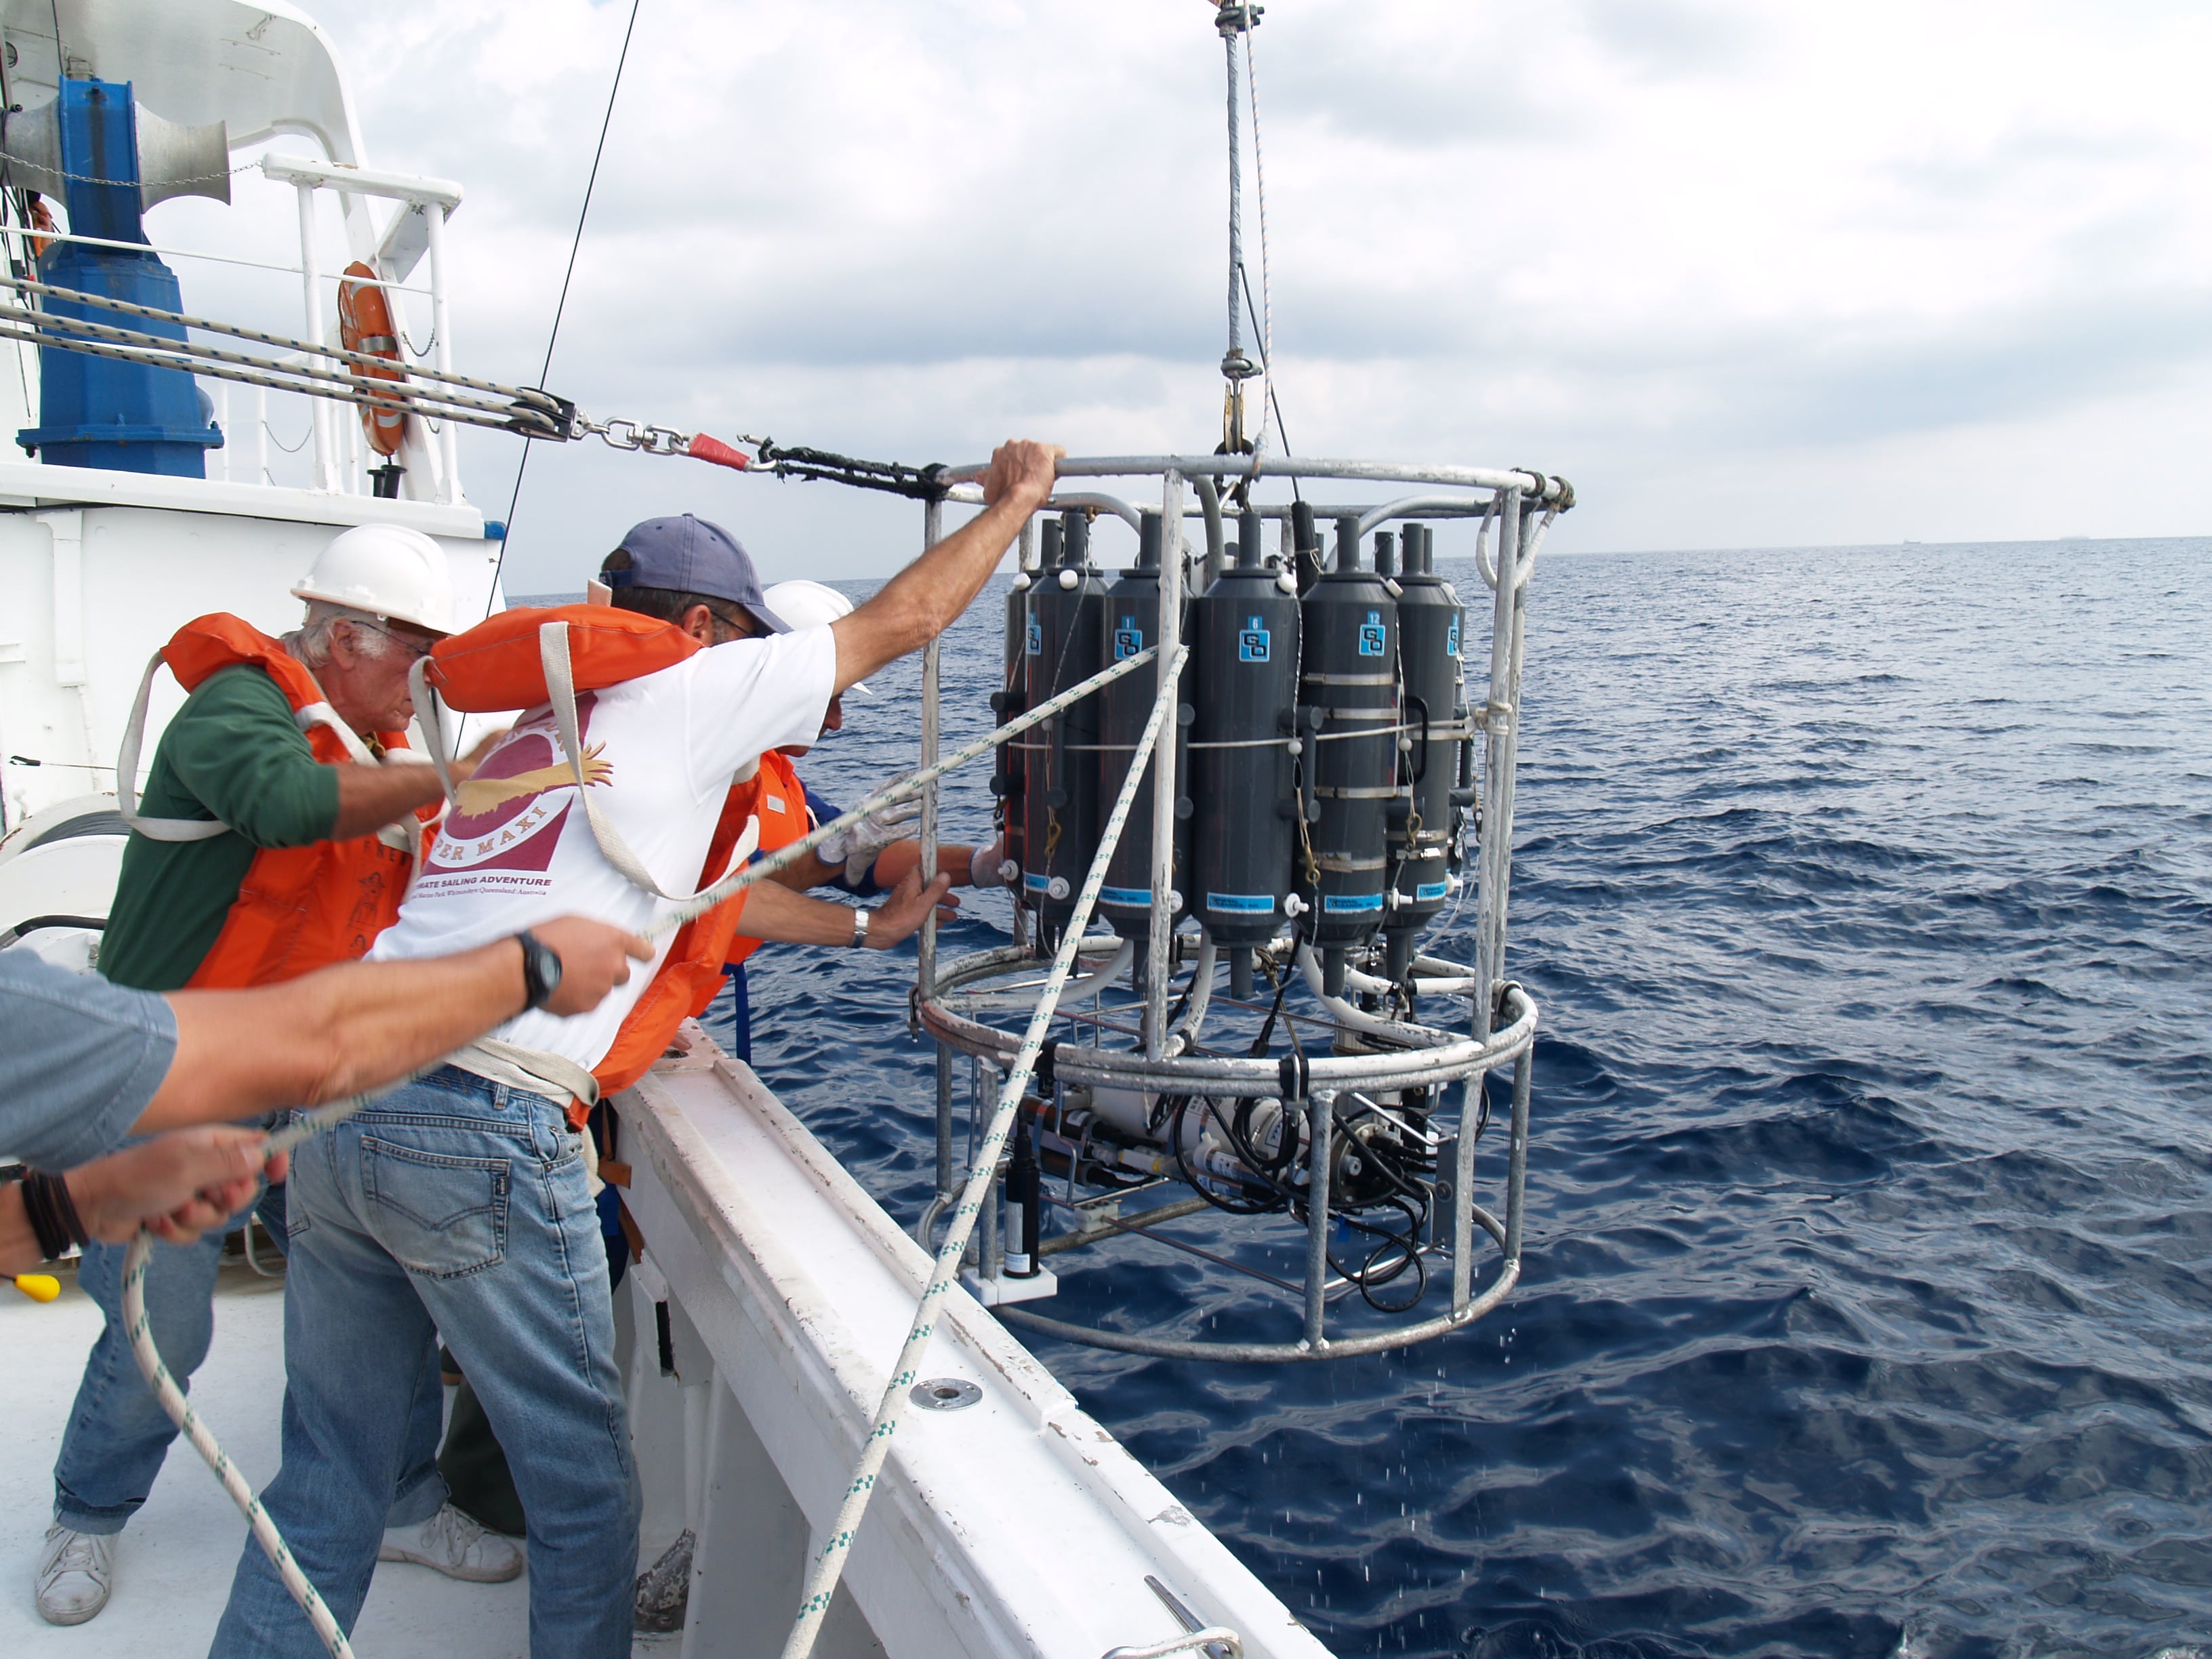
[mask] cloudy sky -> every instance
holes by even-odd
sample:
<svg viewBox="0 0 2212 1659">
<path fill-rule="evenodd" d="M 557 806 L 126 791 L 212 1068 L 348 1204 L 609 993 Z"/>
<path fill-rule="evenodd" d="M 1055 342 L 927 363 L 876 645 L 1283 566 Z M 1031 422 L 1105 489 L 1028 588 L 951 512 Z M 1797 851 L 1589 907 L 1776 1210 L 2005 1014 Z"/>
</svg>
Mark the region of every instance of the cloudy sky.
<svg viewBox="0 0 2212 1659">
<path fill-rule="evenodd" d="M 1565 550 L 2176 533 L 2212 529 L 2205 480 L 2212 312 L 2212 11 L 2193 4 L 1871 0 L 1847 9 L 1730 0 L 1271 0 L 1257 41 L 1275 351 L 1287 435 L 1297 452 L 1534 465 L 1573 477 L 1583 503 L 1554 533 Z M 1208 0 L 643 1 L 550 384 L 592 410 L 915 460 L 973 459 L 1017 431 L 1095 453 L 1212 447 L 1224 334 L 1223 68 Z M 629 0 L 384 0 L 315 8 L 347 57 L 371 161 L 462 180 L 454 326 L 462 367 L 500 380 L 535 380 Z M 509 591 L 568 587 L 634 518 L 688 507 L 729 523 L 775 574 L 881 574 L 912 551 L 919 512 L 817 485 L 780 484 L 592 447 L 538 451 L 516 513 Z M 471 494 L 503 513 L 518 446 L 495 435 L 467 441 Z"/>
</svg>

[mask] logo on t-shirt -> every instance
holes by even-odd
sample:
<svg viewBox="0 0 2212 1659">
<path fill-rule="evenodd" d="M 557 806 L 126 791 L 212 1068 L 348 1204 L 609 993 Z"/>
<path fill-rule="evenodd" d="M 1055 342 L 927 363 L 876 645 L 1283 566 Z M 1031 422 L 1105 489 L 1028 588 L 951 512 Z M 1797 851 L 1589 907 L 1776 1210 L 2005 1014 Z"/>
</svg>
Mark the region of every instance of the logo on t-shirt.
<svg viewBox="0 0 2212 1659">
<path fill-rule="evenodd" d="M 574 775 L 561 750 L 552 714 L 547 708 L 520 722 L 469 780 L 456 789 L 456 804 L 443 823 L 416 889 L 427 892 L 549 887 L 549 869 L 566 818 L 574 804 Z M 596 695 L 586 691 L 576 697 L 586 777 L 592 787 L 611 784 L 615 768 L 588 739 Z"/>
</svg>

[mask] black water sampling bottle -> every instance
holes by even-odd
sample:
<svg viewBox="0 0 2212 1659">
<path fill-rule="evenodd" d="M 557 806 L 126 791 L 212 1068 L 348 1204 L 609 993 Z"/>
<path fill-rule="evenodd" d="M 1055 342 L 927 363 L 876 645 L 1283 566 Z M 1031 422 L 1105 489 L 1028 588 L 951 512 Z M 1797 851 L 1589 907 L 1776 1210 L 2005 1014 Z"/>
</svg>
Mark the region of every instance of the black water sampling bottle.
<svg viewBox="0 0 2212 1659">
<path fill-rule="evenodd" d="M 1025 748 L 1024 894 L 1037 915 L 1039 949 L 1055 950 L 1095 852 L 1103 815 L 1098 800 L 1100 698 L 1093 693 L 1029 732 Z M 1064 514 L 1060 528 L 1060 556 L 1054 567 L 1042 569 L 1030 592 L 1024 651 L 1024 697 L 1029 710 L 1097 674 L 1103 666 L 1104 585 L 1088 559 L 1090 520 L 1080 509 Z"/>
<path fill-rule="evenodd" d="M 1107 666 L 1160 644 L 1161 514 L 1147 510 L 1142 514 L 1138 562 L 1106 589 L 1103 613 Z M 1152 904 L 1153 779 L 1149 768 L 1138 788 L 1101 891 L 1098 908 L 1123 938 L 1149 938 Z M 1103 704 L 1098 797 L 1102 818 L 1117 796 L 1137 756 L 1135 750 L 1158 696 L 1156 665 L 1126 675 L 1099 694 Z M 1187 877 L 1192 808 L 1186 766 L 1178 764 L 1176 823 L 1171 858 L 1171 917 L 1178 919 L 1187 907 Z M 1190 702 L 1194 676 L 1187 659 L 1170 730 L 1182 730 L 1194 714 Z M 1182 635 L 1188 637 L 1190 606 L 1187 599 L 1182 608 Z"/>
<path fill-rule="evenodd" d="M 1029 621 L 1030 595 L 1035 579 L 1030 571 L 1016 572 L 1006 601 L 1004 659 L 1001 685 L 989 698 L 997 726 L 1003 726 L 1024 710 L 1024 648 Z M 997 748 L 989 787 L 999 803 L 996 814 L 1004 844 L 1006 862 L 1011 865 L 1017 904 L 1022 902 L 1019 885 L 1025 847 L 1023 795 L 1024 758 L 1019 741 L 1011 741 Z"/>
<path fill-rule="evenodd" d="M 1190 631 L 1197 671 L 1189 750 L 1190 793 L 1195 805 L 1192 835 L 1193 906 L 1212 941 L 1227 956 L 1233 997 L 1248 1000 L 1253 991 L 1252 949 L 1273 940 L 1288 917 L 1298 803 L 1294 784 L 1296 740 L 1293 729 L 1301 618 L 1294 574 L 1264 563 L 1257 514 L 1246 518 L 1234 565 L 1194 601 Z"/>
<path fill-rule="evenodd" d="M 1350 951 L 1368 944 L 1384 918 L 1389 872 L 1385 811 L 1400 790 L 1397 743 L 1399 666 L 1397 601 L 1381 574 L 1360 568 L 1357 518 L 1340 519 L 1334 567 L 1318 579 L 1303 599 L 1304 638 L 1298 720 L 1307 754 L 1303 779 L 1310 823 L 1310 860 L 1301 868 L 1301 937 L 1321 951 L 1328 993 L 1342 994 Z"/>
<path fill-rule="evenodd" d="M 1030 1121 L 1024 1115 L 1018 1122 L 1006 1182 L 1004 1274 L 1014 1278 L 1035 1278 L 1041 1269 L 1039 1249 L 1042 1195 L 1041 1170 Z"/>
<path fill-rule="evenodd" d="M 1457 838 L 1454 798 L 1464 739 L 1462 662 L 1464 612 L 1454 586 L 1433 571 L 1433 529 L 1410 521 L 1404 527 L 1397 580 L 1404 726 L 1398 747 L 1409 775 L 1404 791 L 1389 804 L 1388 825 L 1393 879 L 1384 922 L 1389 978 L 1405 981 L 1413 963 L 1416 938 L 1442 909 L 1449 890 L 1449 860 Z M 1388 535 L 1376 535 L 1377 573 L 1388 576 Z"/>
</svg>

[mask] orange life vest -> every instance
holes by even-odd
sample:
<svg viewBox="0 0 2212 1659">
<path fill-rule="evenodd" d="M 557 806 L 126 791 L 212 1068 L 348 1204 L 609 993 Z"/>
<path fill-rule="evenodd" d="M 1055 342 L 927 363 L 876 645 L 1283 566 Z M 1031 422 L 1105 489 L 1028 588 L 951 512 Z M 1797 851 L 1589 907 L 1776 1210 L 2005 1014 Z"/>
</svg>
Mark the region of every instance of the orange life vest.
<svg viewBox="0 0 2212 1659">
<path fill-rule="evenodd" d="M 520 607 L 503 611 L 435 644 L 429 655 L 426 679 L 444 702 L 462 712 L 499 712 L 532 708 L 548 702 L 549 690 L 541 649 L 540 629 L 552 621 L 567 623 L 572 673 L 576 691 L 600 690 L 672 666 L 705 647 L 672 623 L 604 605 L 580 604 L 550 607 Z"/>
<path fill-rule="evenodd" d="M 683 1020 L 703 1014 L 719 988 L 748 894 L 744 890 L 680 928 L 653 980 L 625 1018 L 611 1048 L 593 1071 L 603 1098 L 632 1085 L 664 1055 Z M 729 789 L 698 878 L 702 886 L 726 872 L 735 843 L 757 810 L 769 778 L 765 755 L 759 772 Z M 580 1109 L 572 1105 L 571 1118 L 579 1117 Z"/>
<path fill-rule="evenodd" d="M 812 827 L 804 788 L 790 757 L 772 750 L 760 757 L 757 811 L 760 823 L 759 854 L 771 854 L 801 839 Z M 739 966 L 764 942 L 754 937 L 733 937 L 726 961 L 728 966 Z"/>
<path fill-rule="evenodd" d="M 545 703 L 549 696 L 539 631 L 546 622 L 566 621 L 572 678 L 577 690 L 599 690 L 672 666 L 704 647 L 672 623 L 602 605 L 586 605 L 503 611 L 434 647 L 425 677 L 441 698 L 460 710 L 482 711 L 532 708 Z M 592 1070 L 602 1099 L 631 1085 L 665 1054 L 683 1019 L 703 1012 L 715 994 L 745 902 L 742 891 L 680 927 L 654 976 L 623 1020 L 608 1052 Z M 696 885 L 702 888 L 726 873 L 734 848 L 767 792 L 804 809 L 803 792 L 775 790 L 769 786 L 768 763 L 783 757 L 764 755 L 762 770 L 728 790 Z M 586 1109 L 572 1102 L 568 1115 L 580 1125 Z"/>
<path fill-rule="evenodd" d="M 407 884 L 411 857 L 372 836 L 258 850 L 214 943 L 187 983 L 187 989 L 242 988 L 288 980 L 337 962 L 358 958 L 396 918 Z M 249 664 L 269 674 L 295 714 L 326 702 L 311 672 L 287 653 L 282 643 L 232 614 L 213 613 L 185 624 L 166 646 L 162 657 L 187 694 L 223 668 Z M 305 732 L 318 762 L 343 764 L 350 759 L 342 740 L 325 726 L 313 724 Z M 387 731 L 376 736 L 386 750 L 406 748 L 404 733 Z"/>
</svg>

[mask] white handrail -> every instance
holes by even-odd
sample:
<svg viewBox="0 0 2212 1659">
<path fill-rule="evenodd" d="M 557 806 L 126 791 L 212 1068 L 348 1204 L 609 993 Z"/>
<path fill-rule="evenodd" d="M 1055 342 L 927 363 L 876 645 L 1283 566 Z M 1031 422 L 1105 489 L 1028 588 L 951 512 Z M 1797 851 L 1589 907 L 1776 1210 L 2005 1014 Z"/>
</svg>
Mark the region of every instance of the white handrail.
<svg viewBox="0 0 2212 1659">
<path fill-rule="evenodd" d="M 313 161 L 295 155 L 264 155 L 260 165 L 264 175 L 281 183 L 333 189 L 343 193 L 369 196 L 441 208 L 448 217 L 464 199 L 464 189 L 459 183 L 434 178 L 397 173 Z"/>
</svg>

